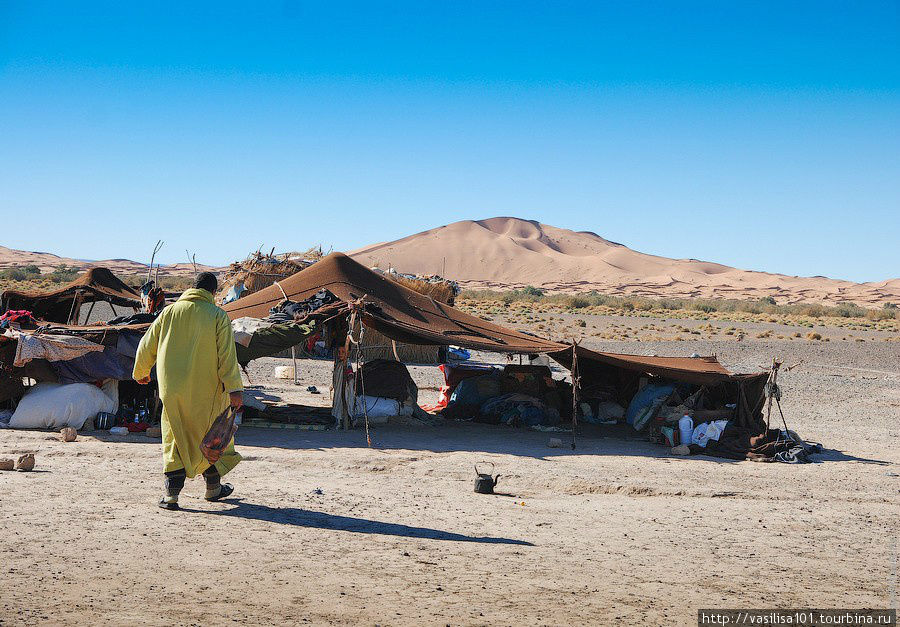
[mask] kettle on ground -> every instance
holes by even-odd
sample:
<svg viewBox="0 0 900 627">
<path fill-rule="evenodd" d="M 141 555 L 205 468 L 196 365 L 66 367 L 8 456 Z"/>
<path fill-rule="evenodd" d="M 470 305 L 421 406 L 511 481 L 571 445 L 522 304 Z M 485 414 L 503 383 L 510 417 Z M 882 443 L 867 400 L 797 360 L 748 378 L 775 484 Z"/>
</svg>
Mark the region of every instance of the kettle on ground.
<svg viewBox="0 0 900 627">
<path fill-rule="evenodd" d="M 488 473 L 481 473 L 475 464 L 476 476 L 474 488 L 475 493 L 488 494 L 492 494 L 500 475 L 493 476 Z M 491 473 L 494 469 L 494 464 L 491 462 L 485 462 L 491 465 Z"/>
</svg>

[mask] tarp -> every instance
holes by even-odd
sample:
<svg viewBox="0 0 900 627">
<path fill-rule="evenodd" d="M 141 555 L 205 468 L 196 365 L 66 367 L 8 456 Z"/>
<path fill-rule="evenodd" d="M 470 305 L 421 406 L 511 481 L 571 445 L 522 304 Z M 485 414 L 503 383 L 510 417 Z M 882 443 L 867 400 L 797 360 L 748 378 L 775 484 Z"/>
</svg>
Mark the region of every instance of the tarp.
<svg viewBox="0 0 900 627">
<path fill-rule="evenodd" d="M 399 342 L 424 345 L 455 345 L 473 349 L 505 353 L 545 353 L 563 350 L 565 345 L 500 326 L 463 312 L 403 286 L 380 275 L 341 253 L 333 253 L 313 265 L 271 286 L 223 306 L 232 320 L 243 317 L 266 318 L 272 308 L 286 297 L 294 301 L 306 299 L 325 287 L 340 300 L 350 303 L 362 298 L 367 305 L 362 317 L 364 324 Z"/>
<path fill-rule="evenodd" d="M 114 305 L 136 308 L 141 308 L 140 294 L 135 290 L 124 283 L 107 268 L 97 267 L 89 270 L 68 284 L 58 289 L 48 292 L 7 290 L 0 294 L 0 311 L 13 310 L 30 310 L 36 318 L 51 322 L 62 323 L 68 322 L 70 316 L 73 312 L 73 301 L 78 295 L 81 304 L 102 301 L 107 301 Z"/>
</svg>

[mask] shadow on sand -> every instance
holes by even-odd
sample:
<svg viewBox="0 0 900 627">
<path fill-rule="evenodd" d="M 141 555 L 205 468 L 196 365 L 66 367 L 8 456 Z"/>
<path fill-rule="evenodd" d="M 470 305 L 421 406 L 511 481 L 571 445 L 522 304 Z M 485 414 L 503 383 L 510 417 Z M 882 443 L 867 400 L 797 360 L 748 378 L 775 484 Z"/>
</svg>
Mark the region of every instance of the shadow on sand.
<svg viewBox="0 0 900 627">
<path fill-rule="evenodd" d="M 492 544 L 503 544 L 525 546 L 534 546 L 531 542 L 519 540 L 494 537 L 472 536 L 434 529 L 331 514 L 291 507 L 275 508 L 260 504 L 246 503 L 239 499 L 226 499 L 221 502 L 235 506 L 229 509 L 217 510 L 197 510 L 182 508 L 181 511 L 243 518 L 293 526 L 368 534 L 389 535 L 409 538 Z"/>
</svg>

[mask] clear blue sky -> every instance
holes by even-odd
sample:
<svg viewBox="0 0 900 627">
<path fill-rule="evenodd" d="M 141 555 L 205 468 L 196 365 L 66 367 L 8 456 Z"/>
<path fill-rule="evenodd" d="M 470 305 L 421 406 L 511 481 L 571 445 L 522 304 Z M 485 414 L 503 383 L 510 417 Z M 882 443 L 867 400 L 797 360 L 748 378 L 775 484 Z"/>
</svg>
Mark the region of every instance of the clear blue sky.
<svg viewBox="0 0 900 627">
<path fill-rule="evenodd" d="M 752 269 L 866 281 L 900 276 L 900 7 L 899 2 L 522 2 L 142 2 L 77 3 L 0 0 L 0 245 L 85 258 L 125 257 L 146 261 L 155 239 L 164 238 L 163 262 L 183 261 L 187 247 L 206 263 L 225 263 L 263 245 L 285 251 L 321 243 L 339 250 L 391 239 L 457 220 L 513 215 L 577 230 L 590 230 L 638 250 L 673 257 L 694 257 Z"/>
</svg>

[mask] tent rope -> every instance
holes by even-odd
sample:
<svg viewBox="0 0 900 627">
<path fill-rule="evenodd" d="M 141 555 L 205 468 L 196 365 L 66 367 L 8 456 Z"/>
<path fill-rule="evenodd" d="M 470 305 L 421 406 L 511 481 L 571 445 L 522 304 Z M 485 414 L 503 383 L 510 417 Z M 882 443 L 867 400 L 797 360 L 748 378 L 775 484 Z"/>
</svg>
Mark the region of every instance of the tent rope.
<svg viewBox="0 0 900 627">
<path fill-rule="evenodd" d="M 274 281 L 274 285 L 278 287 L 281 292 L 283 296 L 285 301 L 289 300 L 289 299 L 282 287 L 279 283 L 278 281 Z"/>
</svg>

